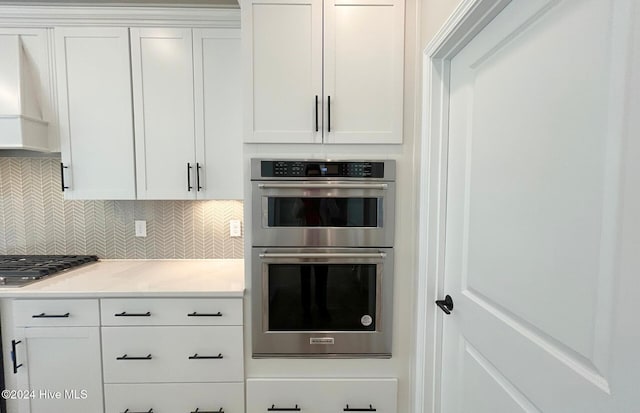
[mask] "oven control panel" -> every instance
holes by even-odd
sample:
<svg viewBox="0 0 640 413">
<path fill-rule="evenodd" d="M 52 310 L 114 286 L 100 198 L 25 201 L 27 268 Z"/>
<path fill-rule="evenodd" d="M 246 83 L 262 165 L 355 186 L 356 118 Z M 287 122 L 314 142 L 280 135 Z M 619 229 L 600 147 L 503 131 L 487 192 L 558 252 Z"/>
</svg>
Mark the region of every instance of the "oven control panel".
<svg viewBox="0 0 640 413">
<path fill-rule="evenodd" d="M 344 178 L 384 178 L 384 162 L 366 161 L 343 161 L 327 162 L 305 161 L 261 161 L 261 175 L 265 178 L 296 178 L 319 177 Z"/>
</svg>

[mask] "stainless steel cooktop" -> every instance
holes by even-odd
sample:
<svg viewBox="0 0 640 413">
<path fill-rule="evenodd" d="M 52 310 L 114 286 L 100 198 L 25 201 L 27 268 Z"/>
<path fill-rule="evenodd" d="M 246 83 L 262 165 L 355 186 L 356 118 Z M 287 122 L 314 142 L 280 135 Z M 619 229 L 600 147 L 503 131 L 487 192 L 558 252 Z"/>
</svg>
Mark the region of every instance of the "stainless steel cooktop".
<svg viewBox="0 0 640 413">
<path fill-rule="evenodd" d="M 59 274 L 70 269 L 98 261 L 99 257 L 90 255 L 0 255 L 0 287 L 20 287 L 44 278 Z"/>
</svg>

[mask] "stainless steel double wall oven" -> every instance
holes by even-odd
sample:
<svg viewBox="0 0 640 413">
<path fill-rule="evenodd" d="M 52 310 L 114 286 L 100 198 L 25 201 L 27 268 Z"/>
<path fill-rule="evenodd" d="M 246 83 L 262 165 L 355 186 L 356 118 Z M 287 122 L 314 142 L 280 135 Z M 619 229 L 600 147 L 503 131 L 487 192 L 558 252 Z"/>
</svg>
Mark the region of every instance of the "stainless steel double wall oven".
<svg viewBox="0 0 640 413">
<path fill-rule="evenodd" d="M 251 164 L 252 204 L 252 289 L 253 357 L 391 357 L 395 198 L 395 161 L 272 160 L 253 159 Z"/>
</svg>

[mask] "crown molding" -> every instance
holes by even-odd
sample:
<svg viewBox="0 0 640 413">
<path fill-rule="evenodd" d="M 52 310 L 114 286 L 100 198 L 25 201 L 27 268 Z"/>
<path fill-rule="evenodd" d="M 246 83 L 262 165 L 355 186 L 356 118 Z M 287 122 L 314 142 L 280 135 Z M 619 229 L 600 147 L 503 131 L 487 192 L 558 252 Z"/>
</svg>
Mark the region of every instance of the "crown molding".
<svg viewBox="0 0 640 413">
<path fill-rule="evenodd" d="M 6 27 L 43 27 L 66 26 L 136 26 L 140 27 L 151 26 L 174 27 L 207 27 L 240 28 L 240 9 L 236 6 L 224 6 L 208 7 L 192 6 L 186 7 L 178 6 L 138 5 L 134 6 L 114 5 L 89 5 L 67 4 L 46 5 L 40 4 L 32 5 L 0 4 L 0 25 Z"/>
</svg>

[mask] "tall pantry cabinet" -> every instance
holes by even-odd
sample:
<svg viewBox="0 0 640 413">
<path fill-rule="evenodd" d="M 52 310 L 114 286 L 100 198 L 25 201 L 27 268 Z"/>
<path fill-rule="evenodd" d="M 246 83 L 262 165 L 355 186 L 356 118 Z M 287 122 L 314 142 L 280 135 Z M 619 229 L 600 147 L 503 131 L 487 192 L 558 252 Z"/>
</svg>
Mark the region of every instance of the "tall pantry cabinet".
<svg viewBox="0 0 640 413">
<path fill-rule="evenodd" d="M 402 143 L 404 41 L 404 0 L 245 0 L 242 9 L 244 44 L 244 61 L 246 65 L 244 137 L 247 143 Z"/>
</svg>

